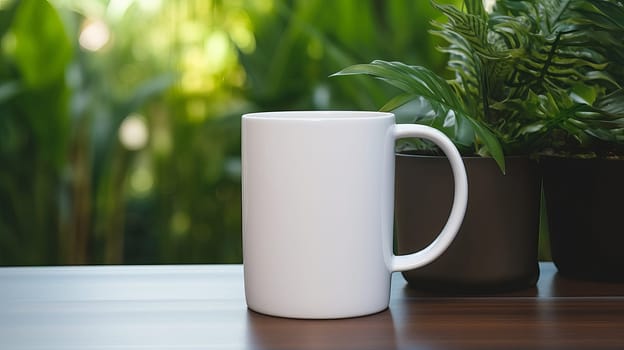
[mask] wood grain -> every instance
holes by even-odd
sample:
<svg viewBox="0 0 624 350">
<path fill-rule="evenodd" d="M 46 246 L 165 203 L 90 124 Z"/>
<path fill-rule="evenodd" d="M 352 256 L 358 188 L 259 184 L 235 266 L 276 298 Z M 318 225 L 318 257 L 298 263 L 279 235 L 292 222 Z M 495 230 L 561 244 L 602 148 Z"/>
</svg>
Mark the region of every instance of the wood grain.
<svg viewBox="0 0 624 350">
<path fill-rule="evenodd" d="M 569 280 L 559 276 L 551 263 L 540 263 L 541 276 L 536 287 L 511 293 L 488 295 L 443 295 L 429 294 L 408 286 L 400 274 L 393 275 L 390 308 L 375 315 L 349 319 L 318 321 L 277 318 L 258 314 L 247 309 L 244 297 L 243 270 L 241 265 L 120 266 L 45 267 L 41 268 L 0 268 L 0 349 L 325 349 L 618 349 L 624 349 L 624 283 L 599 283 Z"/>
</svg>

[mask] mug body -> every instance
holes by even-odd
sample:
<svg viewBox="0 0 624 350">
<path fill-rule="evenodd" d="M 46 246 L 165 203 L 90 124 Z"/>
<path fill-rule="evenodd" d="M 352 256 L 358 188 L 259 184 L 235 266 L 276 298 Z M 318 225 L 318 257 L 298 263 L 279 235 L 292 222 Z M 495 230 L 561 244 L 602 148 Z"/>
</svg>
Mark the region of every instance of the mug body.
<svg viewBox="0 0 624 350">
<path fill-rule="evenodd" d="M 381 311 L 388 307 L 390 287 L 392 243 L 394 170 L 394 117 L 391 113 L 369 112 L 315 111 L 311 112 L 275 112 L 246 114 L 242 119 L 243 256 L 246 300 L 249 308 L 260 313 L 293 318 L 339 318 L 365 315 Z"/>
</svg>

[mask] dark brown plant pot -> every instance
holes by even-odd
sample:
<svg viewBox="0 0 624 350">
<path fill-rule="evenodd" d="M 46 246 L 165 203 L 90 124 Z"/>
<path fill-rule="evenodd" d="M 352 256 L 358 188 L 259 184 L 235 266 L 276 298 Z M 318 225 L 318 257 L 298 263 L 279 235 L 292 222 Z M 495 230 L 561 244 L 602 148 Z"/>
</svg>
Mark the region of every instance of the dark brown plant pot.
<svg viewBox="0 0 624 350">
<path fill-rule="evenodd" d="M 601 281 L 624 281 L 624 160 L 594 159 L 575 159 L 555 157 L 544 157 L 540 159 L 547 212 L 552 255 L 553 261 L 563 276 L 581 279 Z"/>
<path fill-rule="evenodd" d="M 515 290 L 534 286 L 539 275 L 538 249 L 540 188 L 539 170 L 536 163 L 527 157 L 510 157 L 506 159 L 507 174 L 503 175 L 492 158 L 465 157 L 464 162 L 468 176 L 469 194 L 467 211 L 461 228 L 451 245 L 439 258 L 427 266 L 403 273 L 410 286 L 420 289 L 456 293 L 488 293 Z M 450 166 L 446 157 L 437 157 L 396 154 L 396 214 L 397 248 L 399 255 L 419 250 L 429 244 L 441 230 L 448 217 L 452 203 L 454 187 Z"/>
</svg>

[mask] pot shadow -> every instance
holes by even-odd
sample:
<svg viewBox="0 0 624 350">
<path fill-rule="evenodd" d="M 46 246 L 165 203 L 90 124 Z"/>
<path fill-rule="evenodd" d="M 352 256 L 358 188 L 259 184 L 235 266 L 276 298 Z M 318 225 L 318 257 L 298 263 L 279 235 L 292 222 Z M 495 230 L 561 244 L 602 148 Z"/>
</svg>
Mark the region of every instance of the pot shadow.
<svg viewBox="0 0 624 350">
<path fill-rule="evenodd" d="M 446 286 L 438 288 L 423 288 L 406 283 L 402 289 L 401 298 L 408 298 L 432 299 L 441 298 L 480 298 L 485 297 L 489 298 L 510 297 L 537 297 L 540 293 L 539 286 L 534 284 L 533 286 L 513 286 L 505 288 L 485 287 L 480 286 L 471 288 L 461 287 Z"/>
<path fill-rule="evenodd" d="M 389 309 L 376 314 L 353 318 L 329 320 L 315 320 L 291 319 L 264 315 L 248 309 L 247 314 L 247 324 L 246 341 L 249 348 L 258 349 L 287 349 L 291 350 L 302 349 L 369 349 L 373 350 L 386 349 L 397 349 L 396 336 L 392 314 Z"/>
<path fill-rule="evenodd" d="M 553 297 L 615 297 L 624 296 L 624 282 L 597 280 L 584 279 L 569 277 L 556 272 L 550 282 L 548 291 L 545 295 Z"/>
</svg>

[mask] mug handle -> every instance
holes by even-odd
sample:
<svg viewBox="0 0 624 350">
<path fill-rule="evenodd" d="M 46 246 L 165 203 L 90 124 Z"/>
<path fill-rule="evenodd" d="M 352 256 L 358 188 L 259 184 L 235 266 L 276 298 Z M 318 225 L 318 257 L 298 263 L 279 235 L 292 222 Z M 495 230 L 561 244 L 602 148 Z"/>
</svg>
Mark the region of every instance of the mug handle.
<svg viewBox="0 0 624 350">
<path fill-rule="evenodd" d="M 461 157 L 457 149 L 451 141 L 441 132 L 436 129 L 424 125 L 406 124 L 396 124 L 394 127 L 394 138 L 397 139 L 409 137 L 424 138 L 434 142 L 445 154 L 450 162 L 454 178 L 454 199 L 450 214 L 446 224 L 435 240 L 426 247 L 417 252 L 405 255 L 392 255 L 391 270 L 396 272 L 414 269 L 425 265 L 433 261 L 445 251 L 452 242 L 461 226 L 467 205 L 468 193 L 468 187 L 466 171 Z"/>
</svg>

